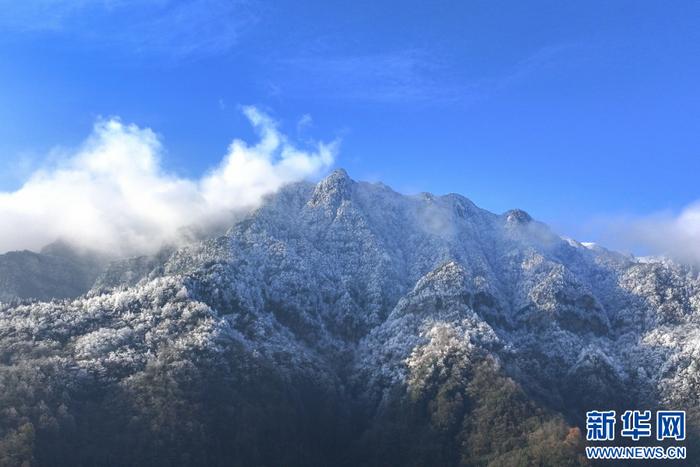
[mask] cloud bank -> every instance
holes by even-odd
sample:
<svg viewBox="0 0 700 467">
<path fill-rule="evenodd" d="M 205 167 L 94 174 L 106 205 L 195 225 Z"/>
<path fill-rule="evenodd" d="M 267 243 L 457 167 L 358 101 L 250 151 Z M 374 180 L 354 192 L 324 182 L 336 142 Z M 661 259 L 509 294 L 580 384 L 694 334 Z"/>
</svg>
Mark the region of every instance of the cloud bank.
<svg viewBox="0 0 700 467">
<path fill-rule="evenodd" d="M 221 163 L 199 179 L 188 179 L 166 172 L 161 163 L 163 149 L 160 139 L 152 130 L 123 123 L 116 118 L 97 122 L 91 135 L 75 153 L 62 158 L 57 164 L 35 171 L 19 190 L 12 192 L 0 192 L 0 252 L 23 249 L 36 250 L 60 238 L 89 249 L 118 254 L 133 254 L 153 251 L 165 243 L 178 241 L 191 226 L 199 229 L 211 227 L 231 219 L 234 214 L 256 206 L 264 196 L 275 191 L 285 184 L 318 175 L 331 166 L 337 152 L 337 143 L 314 142 L 310 150 L 299 149 L 279 130 L 275 121 L 254 107 L 245 107 L 243 111 L 258 134 L 260 140 L 252 145 L 238 139 L 234 139 Z"/>
<path fill-rule="evenodd" d="M 605 221 L 607 233 L 604 239 L 612 244 L 621 245 L 630 250 L 657 256 L 664 256 L 686 264 L 700 265 L 700 201 L 696 201 L 686 207 L 678 213 L 660 213 L 644 217 L 630 218 L 621 218 Z"/>
</svg>

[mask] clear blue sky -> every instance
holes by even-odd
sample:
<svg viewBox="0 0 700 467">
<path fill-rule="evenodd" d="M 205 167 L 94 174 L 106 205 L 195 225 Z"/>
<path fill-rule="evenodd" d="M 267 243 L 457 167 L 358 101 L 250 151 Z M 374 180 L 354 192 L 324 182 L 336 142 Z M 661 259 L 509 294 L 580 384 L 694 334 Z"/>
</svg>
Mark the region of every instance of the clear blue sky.
<svg viewBox="0 0 700 467">
<path fill-rule="evenodd" d="M 56 145 L 74 146 L 86 137 L 97 117 L 115 116 L 159 132 L 167 148 L 166 167 L 185 176 L 197 176 L 220 160 L 233 137 L 253 138 L 239 105 L 253 104 L 271 112 L 289 134 L 328 140 L 340 135 L 343 144 L 336 165 L 346 168 L 355 179 L 381 180 L 401 191 L 461 192 L 482 207 L 498 212 L 519 206 L 559 230 L 585 240 L 597 237 L 589 222 L 601 216 L 647 214 L 663 210 L 677 211 L 700 197 L 700 1 L 484 1 L 424 2 L 364 1 L 342 2 L 310 1 L 138 0 L 0 0 L 0 190 L 17 188 L 26 174 Z M 298 121 L 308 113 L 313 122 L 298 129 Z"/>
</svg>

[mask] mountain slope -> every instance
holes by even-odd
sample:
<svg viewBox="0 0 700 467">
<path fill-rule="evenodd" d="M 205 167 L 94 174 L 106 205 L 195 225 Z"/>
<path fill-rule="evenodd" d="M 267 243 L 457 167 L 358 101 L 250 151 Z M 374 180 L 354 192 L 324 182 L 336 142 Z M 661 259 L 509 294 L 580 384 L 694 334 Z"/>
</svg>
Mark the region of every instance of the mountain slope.
<svg viewBox="0 0 700 467">
<path fill-rule="evenodd" d="M 0 255 L 0 301 L 8 301 L 14 299 L 32 299 L 44 300 L 68 298 L 75 298 L 87 292 L 92 286 L 106 260 L 97 255 L 90 253 L 79 253 L 64 243 L 56 242 L 47 246 L 39 253 L 24 251 L 11 252 Z"/>
<path fill-rule="evenodd" d="M 338 170 L 318 184 L 298 183 L 284 188 L 218 238 L 196 243 L 173 252 L 112 266 L 87 296 L 71 301 L 4 306 L 0 311 L 0 407 L 7 407 L 0 426 L 0 449 L 6 462 L 33 459 L 37 464 L 276 465 L 445 465 L 584 464 L 580 429 L 584 412 L 590 408 L 667 407 L 688 409 L 693 429 L 697 426 L 700 386 L 700 282 L 697 271 L 668 262 L 641 263 L 623 255 L 561 238 L 519 209 L 498 215 L 483 211 L 461 195 L 400 195 L 382 184 L 357 183 Z"/>
</svg>

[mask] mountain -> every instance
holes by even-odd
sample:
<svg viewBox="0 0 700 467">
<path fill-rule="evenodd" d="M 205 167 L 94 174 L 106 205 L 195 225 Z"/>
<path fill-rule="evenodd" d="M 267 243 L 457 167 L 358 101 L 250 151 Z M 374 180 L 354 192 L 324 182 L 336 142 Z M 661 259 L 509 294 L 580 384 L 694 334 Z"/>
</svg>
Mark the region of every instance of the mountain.
<svg viewBox="0 0 700 467">
<path fill-rule="evenodd" d="M 226 234 L 154 256 L 112 263 L 90 291 L 77 299 L 5 304 L 0 312 L 0 464 L 79 465 L 586 465 L 582 431 L 586 409 L 666 408 L 687 410 L 689 459 L 697 455 L 700 418 L 700 277 L 696 269 L 663 260 L 645 261 L 560 237 L 519 209 L 499 215 L 483 210 L 459 194 L 403 196 L 382 184 L 356 182 L 340 169 L 315 185 L 305 182 L 286 186 L 232 226 Z"/>
<path fill-rule="evenodd" d="M 0 255 L 0 301 L 9 301 L 13 299 L 25 299 L 32 298 L 40 300 L 45 300 L 77 297 L 89 291 L 105 264 L 106 259 L 97 254 L 89 252 L 80 252 L 63 242 L 56 242 L 45 247 L 41 252 L 21 251 L 11 252 Z"/>
</svg>

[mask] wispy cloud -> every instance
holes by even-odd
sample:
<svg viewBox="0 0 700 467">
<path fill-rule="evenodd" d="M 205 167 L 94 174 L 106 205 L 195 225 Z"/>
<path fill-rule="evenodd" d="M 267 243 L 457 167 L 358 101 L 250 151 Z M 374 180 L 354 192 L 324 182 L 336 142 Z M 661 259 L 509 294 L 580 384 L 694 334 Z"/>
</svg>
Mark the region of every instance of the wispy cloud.
<svg viewBox="0 0 700 467">
<path fill-rule="evenodd" d="M 561 68 L 563 62 L 569 63 L 574 59 L 577 61 L 580 57 L 585 56 L 584 51 L 592 47 L 591 43 L 585 46 L 579 43 L 572 42 L 544 46 L 536 50 L 519 61 L 512 66 L 509 71 L 498 77 L 491 79 L 491 85 L 495 88 L 503 88 L 517 84 L 543 71 L 548 71 L 551 69 Z"/>
<path fill-rule="evenodd" d="M 280 92 L 290 96 L 307 97 L 312 92 L 314 97 L 360 101 L 391 102 L 420 102 L 455 101 L 473 97 L 474 87 L 451 80 L 451 68 L 436 59 L 425 51 L 412 49 L 389 53 L 345 56 L 304 56 L 280 59 L 274 64 L 286 79 L 275 83 Z"/>
<path fill-rule="evenodd" d="M 233 141 L 221 163 L 201 178 L 189 180 L 167 172 L 160 163 L 163 151 L 160 139 L 152 130 L 122 123 L 117 118 L 96 123 L 93 133 L 79 150 L 35 171 L 17 191 L 0 193 L 0 217 L 4 225 L 0 232 L 0 251 L 20 249 L 36 249 L 59 238 L 94 249 L 125 253 L 149 252 L 167 242 L 176 242 L 188 227 L 195 226 L 199 229 L 224 223 L 235 213 L 255 206 L 262 198 L 285 184 L 321 173 L 333 163 L 338 143 L 314 142 L 302 149 L 279 131 L 276 122 L 266 114 L 253 107 L 245 107 L 243 111 L 259 135 L 259 141 L 252 145 L 237 139 Z"/>
<path fill-rule="evenodd" d="M 313 120 L 310 114 L 304 114 L 298 119 L 296 127 L 297 133 L 301 133 L 305 131 L 307 129 L 313 126 Z"/>
<path fill-rule="evenodd" d="M 222 53 L 233 47 L 237 42 L 243 30 L 256 22 L 256 16 L 250 3 L 232 0 L 192 0 L 183 2 L 169 2 L 161 8 L 160 14 L 135 24 L 131 35 L 122 37 L 123 41 L 134 37 L 135 46 L 143 49 L 174 53 L 181 56 L 202 53 Z"/>
<path fill-rule="evenodd" d="M 422 103 L 443 104 L 473 102 L 487 98 L 538 74 L 553 69 L 564 61 L 580 55 L 582 50 L 580 44 L 571 43 L 546 46 L 536 50 L 517 61 L 501 64 L 500 71 L 490 75 L 476 74 L 470 68 L 467 58 L 454 56 L 434 49 L 408 49 L 382 53 L 359 55 L 331 55 L 326 51 L 278 59 L 272 67 L 282 79 L 278 78 L 272 81 L 276 95 L 305 98 L 309 97 L 383 103 Z"/>
<path fill-rule="evenodd" d="M 159 53 L 179 57 L 191 56 L 195 54 L 214 54 L 227 51 L 236 44 L 242 32 L 257 20 L 255 4 L 251 1 L 239 0 L 30 0 L 26 1 L 0 0 L 0 29 L 17 33 L 33 34 L 48 33 L 65 35 L 84 39 L 86 44 L 120 46 L 139 53 Z"/>
</svg>

